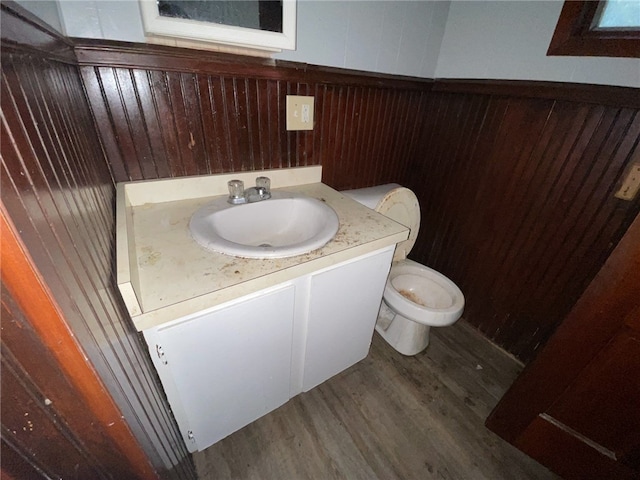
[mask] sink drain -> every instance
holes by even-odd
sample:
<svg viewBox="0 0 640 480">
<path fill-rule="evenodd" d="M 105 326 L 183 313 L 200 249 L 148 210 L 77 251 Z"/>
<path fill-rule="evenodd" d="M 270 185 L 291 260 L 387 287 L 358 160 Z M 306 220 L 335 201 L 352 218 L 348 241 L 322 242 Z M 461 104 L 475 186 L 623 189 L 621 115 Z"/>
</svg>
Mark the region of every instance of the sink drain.
<svg viewBox="0 0 640 480">
<path fill-rule="evenodd" d="M 260 244 L 259 247 L 272 247 L 272 245 L 267 243 L 262 243 L 264 244 Z"/>
</svg>

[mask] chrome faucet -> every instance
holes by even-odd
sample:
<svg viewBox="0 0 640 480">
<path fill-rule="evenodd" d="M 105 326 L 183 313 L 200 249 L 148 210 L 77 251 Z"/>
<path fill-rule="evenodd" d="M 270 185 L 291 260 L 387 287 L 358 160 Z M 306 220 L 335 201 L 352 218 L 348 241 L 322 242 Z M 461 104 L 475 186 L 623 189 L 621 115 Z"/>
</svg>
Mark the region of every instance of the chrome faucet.
<svg viewBox="0 0 640 480">
<path fill-rule="evenodd" d="M 244 182 L 240 180 L 232 180 L 228 182 L 229 193 L 228 202 L 235 205 L 240 204 L 252 203 L 257 202 L 271 198 L 270 185 L 270 178 L 262 176 L 256 178 L 256 186 L 244 190 Z"/>
</svg>

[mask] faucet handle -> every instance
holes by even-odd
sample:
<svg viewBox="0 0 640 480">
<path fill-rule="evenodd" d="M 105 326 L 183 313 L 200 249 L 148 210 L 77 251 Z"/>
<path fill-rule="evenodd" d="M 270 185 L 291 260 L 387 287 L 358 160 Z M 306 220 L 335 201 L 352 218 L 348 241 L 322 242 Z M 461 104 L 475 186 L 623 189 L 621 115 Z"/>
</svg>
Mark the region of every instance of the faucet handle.
<svg viewBox="0 0 640 480">
<path fill-rule="evenodd" d="M 263 188 L 266 193 L 270 192 L 270 178 L 265 176 L 261 176 L 256 178 L 256 187 L 259 188 Z"/>
<path fill-rule="evenodd" d="M 244 182 L 240 180 L 229 180 L 228 183 L 229 195 L 228 202 L 233 204 L 242 203 L 244 202 Z"/>
</svg>

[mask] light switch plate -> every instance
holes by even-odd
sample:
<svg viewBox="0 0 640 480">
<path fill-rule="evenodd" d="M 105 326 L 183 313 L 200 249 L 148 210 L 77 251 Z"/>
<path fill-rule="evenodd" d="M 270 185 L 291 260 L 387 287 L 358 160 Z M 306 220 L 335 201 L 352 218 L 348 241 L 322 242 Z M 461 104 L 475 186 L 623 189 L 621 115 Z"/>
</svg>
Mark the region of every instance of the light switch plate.
<svg viewBox="0 0 640 480">
<path fill-rule="evenodd" d="M 314 96 L 307 96 L 287 95 L 286 100 L 286 130 L 313 130 L 314 124 Z"/>
</svg>

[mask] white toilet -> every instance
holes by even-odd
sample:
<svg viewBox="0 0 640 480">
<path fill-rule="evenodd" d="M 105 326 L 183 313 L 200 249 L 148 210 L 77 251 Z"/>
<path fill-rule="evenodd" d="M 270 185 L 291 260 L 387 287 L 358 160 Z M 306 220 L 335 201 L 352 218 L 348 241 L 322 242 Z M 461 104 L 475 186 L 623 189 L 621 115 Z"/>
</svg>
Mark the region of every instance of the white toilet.
<svg viewBox="0 0 640 480">
<path fill-rule="evenodd" d="M 417 198 L 412 191 L 397 184 L 387 184 L 374 187 L 345 191 L 341 193 L 409 228 L 409 238 L 397 245 L 391 269 L 387 280 L 375 329 L 394 349 L 407 356 L 415 355 L 425 349 L 429 343 L 429 331 L 431 326 L 439 327 L 452 325 L 461 317 L 464 307 L 464 297 L 460 289 L 449 279 L 437 271 L 406 258 L 415 242 L 420 225 L 420 211 Z"/>
</svg>

